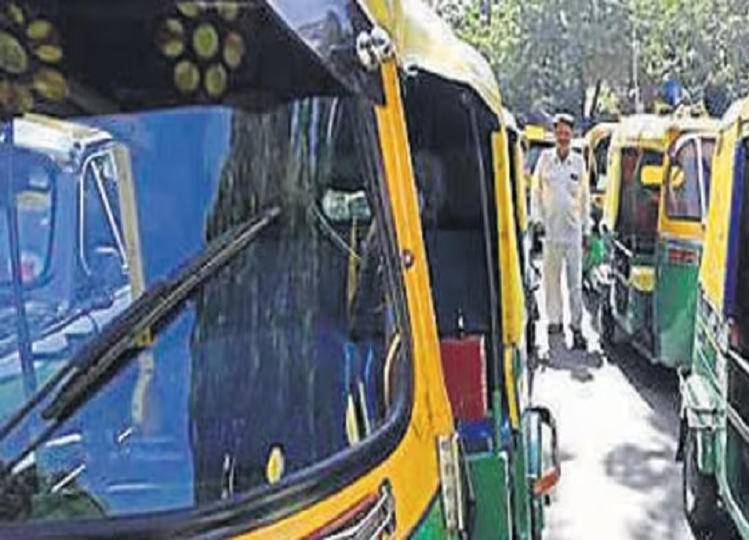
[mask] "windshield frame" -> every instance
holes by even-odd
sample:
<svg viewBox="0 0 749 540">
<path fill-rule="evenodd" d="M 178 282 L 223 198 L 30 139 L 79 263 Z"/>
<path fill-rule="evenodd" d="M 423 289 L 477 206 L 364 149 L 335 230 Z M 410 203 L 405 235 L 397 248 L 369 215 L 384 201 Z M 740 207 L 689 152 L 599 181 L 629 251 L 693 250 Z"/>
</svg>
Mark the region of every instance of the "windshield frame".
<svg viewBox="0 0 749 540">
<path fill-rule="evenodd" d="M 717 137 L 708 134 L 690 133 L 679 138 L 668 153 L 668 166 L 664 180 L 663 192 L 664 196 L 664 207 L 666 215 L 670 220 L 697 223 L 704 223 L 707 217 L 709 191 L 708 184 L 709 180 L 705 178 L 705 172 L 703 168 L 704 154 L 704 144 L 711 142 L 714 146 L 717 141 Z M 700 216 L 686 213 L 675 212 L 669 203 L 672 193 L 671 171 L 677 166 L 676 159 L 681 151 L 691 144 L 694 145 L 696 154 L 694 158 L 697 164 L 697 174 L 699 205 Z M 712 160 L 708 159 L 710 165 Z"/>
</svg>

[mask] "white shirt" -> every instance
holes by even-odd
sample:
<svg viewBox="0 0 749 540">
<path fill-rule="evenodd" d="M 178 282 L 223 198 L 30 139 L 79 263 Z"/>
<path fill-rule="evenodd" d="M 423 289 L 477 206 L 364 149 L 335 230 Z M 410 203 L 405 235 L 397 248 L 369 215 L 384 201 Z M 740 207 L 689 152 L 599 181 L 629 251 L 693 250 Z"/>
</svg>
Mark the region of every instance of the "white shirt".
<svg viewBox="0 0 749 540">
<path fill-rule="evenodd" d="M 543 224 L 547 242 L 558 243 L 582 242 L 582 235 L 588 235 L 590 231 L 589 204 L 589 190 L 584 160 L 581 155 L 571 150 L 565 159 L 561 160 L 555 147 L 543 151 L 540 156 L 534 173 L 531 203 L 531 219 Z"/>
</svg>

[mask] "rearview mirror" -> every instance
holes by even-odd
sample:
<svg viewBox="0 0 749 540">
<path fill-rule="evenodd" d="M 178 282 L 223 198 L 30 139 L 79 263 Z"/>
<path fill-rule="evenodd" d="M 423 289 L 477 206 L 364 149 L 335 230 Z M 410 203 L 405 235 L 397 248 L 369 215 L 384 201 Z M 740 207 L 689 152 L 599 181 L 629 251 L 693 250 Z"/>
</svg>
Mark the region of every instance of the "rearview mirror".
<svg viewBox="0 0 749 540">
<path fill-rule="evenodd" d="M 327 219 L 335 223 L 355 221 L 369 221 L 372 217 L 366 194 L 363 190 L 353 192 L 329 189 L 325 193 L 322 199 L 322 209 L 323 213 Z"/>
<path fill-rule="evenodd" d="M 651 165 L 646 165 L 642 167 L 640 175 L 641 184 L 647 186 L 656 186 L 661 184 L 663 176 L 663 170 L 661 166 Z"/>
</svg>

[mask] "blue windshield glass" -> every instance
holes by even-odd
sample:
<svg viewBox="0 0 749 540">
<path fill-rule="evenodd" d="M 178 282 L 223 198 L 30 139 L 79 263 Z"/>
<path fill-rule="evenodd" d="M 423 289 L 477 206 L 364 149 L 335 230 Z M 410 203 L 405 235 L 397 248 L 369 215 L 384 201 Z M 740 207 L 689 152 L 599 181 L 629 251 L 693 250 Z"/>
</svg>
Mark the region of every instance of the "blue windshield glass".
<svg viewBox="0 0 749 540">
<path fill-rule="evenodd" d="M 89 342 L 145 289 L 170 276 L 214 242 L 272 206 L 281 209 L 277 220 L 222 270 L 212 275 L 151 332 L 144 348 L 97 394 L 66 422 L 45 447 L 33 455 L 34 493 L 29 505 L 6 519 L 12 521 L 102 518 L 198 507 L 262 489 L 355 445 L 383 426 L 397 388 L 391 376 L 399 364 L 399 328 L 391 270 L 392 233 L 378 208 L 381 165 L 372 109 L 351 98 L 303 99 L 259 114 L 221 108 L 193 108 L 87 120 L 88 125 L 112 138 L 104 148 L 91 149 L 94 161 L 83 158 L 71 192 L 83 219 L 65 239 L 75 267 L 77 300 L 62 309 L 67 317 L 33 336 L 33 365 L 38 378 L 68 362 L 81 343 Z M 0 378 L 0 415 L 6 416 L 27 399 L 19 382 L 25 371 L 18 367 Z M 36 412 L 0 448 L 0 458 L 10 460 L 44 422 Z"/>
</svg>

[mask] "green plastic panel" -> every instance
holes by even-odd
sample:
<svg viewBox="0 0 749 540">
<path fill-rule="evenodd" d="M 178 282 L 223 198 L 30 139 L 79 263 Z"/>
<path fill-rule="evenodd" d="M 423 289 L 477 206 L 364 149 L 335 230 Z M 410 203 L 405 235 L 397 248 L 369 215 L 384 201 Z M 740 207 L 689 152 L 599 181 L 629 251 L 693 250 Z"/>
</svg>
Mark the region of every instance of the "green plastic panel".
<svg viewBox="0 0 749 540">
<path fill-rule="evenodd" d="M 484 540 L 510 540 L 511 524 L 509 511 L 510 501 L 510 491 L 508 483 L 508 463 L 506 455 L 502 453 L 498 454 L 484 453 L 469 456 L 467 459 L 476 497 L 476 503 L 475 526 L 473 538 Z"/>
<path fill-rule="evenodd" d="M 410 537 L 413 540 L 440 540 L 454 537 L 448 533 L 445 528 L 445 522 L 442 510 L 442 506 L 439 498 L 435 498 L 426 516 L 419 526 Z"/>
<path fill-rule="evenodd" d="M 665 243 L 659 246 L 659 265 L 656 284 L 656 314 L 654 331 L 657 337 L 656 360 L 665 365 L 673 368 L 690 367 L 693 352 L 694 328 L 698 289 L 697 290 L 698 265 L 674 264 L 667 262 L 667 251 L 668 247 Z"/>
</svg>

